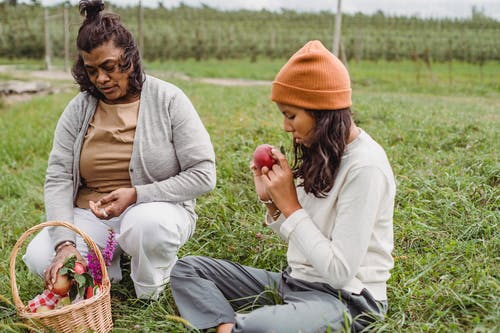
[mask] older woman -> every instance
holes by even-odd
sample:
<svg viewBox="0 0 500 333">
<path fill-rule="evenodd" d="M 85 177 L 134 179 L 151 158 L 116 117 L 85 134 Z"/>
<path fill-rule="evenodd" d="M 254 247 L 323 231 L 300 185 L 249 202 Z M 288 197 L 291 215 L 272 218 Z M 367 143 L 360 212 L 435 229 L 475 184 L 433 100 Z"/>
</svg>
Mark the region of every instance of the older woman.
<svg viewBox="0 0 500 333">
<path fill-rule="evenodd" d="M 210 138 L 191 102 L 179 88 L 143 73 L 139 52 L 131 34 L 121 23 L 117 15 L 100 13 L 105 8 L 101 0 L 80 1 L 80 13 L 85 16 L 77 37 L 78 58 L 73 68 L 73 75 L 81 91 L 67 106 L 58 122 L 48 163 L 44 193 L 47 220 L 69 221 L 87 233 L 101 248 L 105 246 L 109 228 L 114 228 L 119 246 L 115 254 L 123 251 L 131 256 L 131 275 L 137 296 L 141 298 L 157 298 L 169 278 L 171 270 L 177 259 L 177 251 L 193 233 L 197 217 L 195 210 L 195 198 L 213 189 L 215 185 L 215 170 L 214 153 Z M 46 286 L 50 290 L 59 270 L 68 256 L 74 253 L 82 263 L 88 250 L 82 239 L 66 228 L 59 227 L 44 230 L 31 241 L 23 258 L 30 270 L 44 276 Z M 121 280 L 120 256 L 116 255 L 108 270 L 110 277 L 115 281 Z"/>
</svg>

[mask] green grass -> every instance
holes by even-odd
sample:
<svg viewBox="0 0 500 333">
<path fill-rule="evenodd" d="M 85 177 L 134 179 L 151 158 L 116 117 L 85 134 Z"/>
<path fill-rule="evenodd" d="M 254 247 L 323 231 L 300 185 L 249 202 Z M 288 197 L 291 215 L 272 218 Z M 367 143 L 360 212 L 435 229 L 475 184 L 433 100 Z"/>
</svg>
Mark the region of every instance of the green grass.
<svg viewBox="0 0 500 333">
<path fill-rule="evenodd" d="M 500 325 L 499 294 L 499 262 L 500 178 L 499 151 L 500 95 L 497 80 L 500 70 L 498 64 L 488 64 L 482 80 L 475 66 L 456 64 L 456 73 L 450 87 L 445 66 L 433 66 L 434 76 L 422 70 L 421 82 L 416 82 L 414 63 L 371 63 L 350 63 L 353 79 L 355 116 L 357 123 L 385 148 L 397 179 L 397 194 L 394 220 L 395 242 L 395 264 L 389 284 L 389 312 L 385 322 L 376 324 L 376 332 L 497 332 Z M 210 133 L 216 151 L 218 180 L 216 189 L 198 200 L 199 219 L 196 234 L 181 250 L 180 255 L 197 254 L 229 259 L 271 270 L 281 270 L 286 264 L 286 246 L 276 235 L 260 226 L 264 210 L 256 199 L 248 166 L 254 146 L 266 142 L 290 148 L 290 139 L 282 130 L 282 119 L 276 108 L 269 100 L 269 87 L 223 87 L 176 79 L 170 72 L 182 72 L 194 77 L 212 76 L 253 78 L 271 80 L 282 62 L 269 61 L 262 64 L 230 62 L 147 64 L 149 69 L 180 86 L 192 100 Z M 7 300 L 0 299 L 0 330 L 20 331 L 11 300 L 8 260 L 14 243 L 27 228 L 43 220 L 42 189 L 45 169 L 55 123 L 64 106 L 74 94 L 70 93 L 37 98 L 14 106 L 3 104 L 0 112 L 0 292 Z M 176 309 L 169 290 L 157 302 L 147 303 L 133 299 L 131 279 L 127 278 L 111 289 L 115 332 L 130 332 L 136 324 L 138 332 L 188 332 L 175 317 Z M 25 302 L 42 290 L 42 281 L 28 273 L 18 258 L 16 273 L 21 299 Z M 265 236 L 260 240 L 254 235 L 260 231 Z"/>
<path fill-rule="evenodd" d="M 458 62 L 448 63 L 432 63 L 429 68 L 423 64 L 409 61 L 393 62 L 380 61 L 376 62 L 368 61 L 350 62 L 349 67 L 354 87 L 365 87 L 375 91 L 422 92 L 426 93 L 444 95 L 454 94 L 477 95 L 494 95 L 500 91 L 500 62 L 487 62 L 482 66 Z M 210 60 L 199 62 L 191 59 L 186 61 L 150 62 L 145 63 L 145 67 L 151 71 L 165 71 L 173 73 L 180 72 L 194 78 L 205 77 L 241 78 L 272 81 L 274 77 L 286 60 L 280 59 L 260 59 L 256 63 L 248 60 L 228 60 L 224 61 Z"/>
<path fill-rule="evenodd" d="M 15 65 L 16 67 L 28 70 L 40 70 L 45 68 L 45 63 L 43 59 L 32 59 L 26 58 L 20 59 L 16 59 L 0 58 L 0 65 Z M 64 60 L 60 59 L 55 59 L 54 63 L 62 65 Z"/>
<path fill-rule="evenodd" d="M 262 59 L 256 62 L 252 62 L 249 60 L 241 60 L 231 59 L 223 61 L 219 61 L 214 59 L 199 62 L 192 59 L 184 61 L 152 62 L 146 62 L 145 66 L 147 70 L 151 70 L 180 72 L 194 78 L 205 77 L 243 78 L 261 80 L 272 80 L 274 76 L 283 64 L 283 60 L 278 60 Z"/>
</svg>

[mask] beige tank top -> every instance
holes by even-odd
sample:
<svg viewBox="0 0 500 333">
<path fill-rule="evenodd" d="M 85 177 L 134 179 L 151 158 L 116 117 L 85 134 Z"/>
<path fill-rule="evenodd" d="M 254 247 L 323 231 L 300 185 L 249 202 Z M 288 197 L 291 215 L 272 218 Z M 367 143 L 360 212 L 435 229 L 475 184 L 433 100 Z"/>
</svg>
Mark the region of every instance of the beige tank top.
<svg viewBox="0 0 500 333">
<path fill-rule="evenodd" d="M 101 101 L 98 104 L 96 111 L 85 136 L 80 158 L 80 173 L 83 185 L 79 189 L 76 200 L 76 206 L 82 208 L 89 208 L 89 200 L 96 201 L 105 195 L 119 188 L 131 187 L 129 172 L 129 165 L 133 147 L 133 143 L 137 122 L 140 100 L 132 103 L 124 104 L 107 104 Z"/>
</svg>

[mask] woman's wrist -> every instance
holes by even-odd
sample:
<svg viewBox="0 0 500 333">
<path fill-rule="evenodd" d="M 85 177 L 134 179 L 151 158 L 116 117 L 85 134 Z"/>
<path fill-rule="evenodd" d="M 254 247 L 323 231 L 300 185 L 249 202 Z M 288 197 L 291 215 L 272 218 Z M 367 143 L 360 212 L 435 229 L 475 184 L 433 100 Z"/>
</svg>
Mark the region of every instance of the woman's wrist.
<svg viewBox="0 0 500 333">
<path fill-rule="evenodd" d="M 132 189 L 132 200 L 131 204 L 135 204 L 137 201 L 137 190 L 135 186 L 134 186 L 130 189 Z"/>
<path fill-rule="evenodd" d="M 285 206 L 281 209 L 282 214 L 287 218 L 302 208 L 301 204 L 297 201 L 291 201 L 287 202 Z"/>
<path fill-rule="evenodd" d="M 76 246 L 75 242 L 68 240 L 61 242 L 57 244 L 55 248 L 55 252 L 57 253 L 63 248 L 67 246 L 72 246 L 76 248 Z"/>
<path fill-rule="evenodd" d="M 263 200 L 259 198 L 259 201 L 265 205 L 267 210 L 267 212 L 269 215 L 273 220 L 277 220 L 281 214 L 281 212 L 279 209 L 271 199 L 267 200 Z"/>
</svg>

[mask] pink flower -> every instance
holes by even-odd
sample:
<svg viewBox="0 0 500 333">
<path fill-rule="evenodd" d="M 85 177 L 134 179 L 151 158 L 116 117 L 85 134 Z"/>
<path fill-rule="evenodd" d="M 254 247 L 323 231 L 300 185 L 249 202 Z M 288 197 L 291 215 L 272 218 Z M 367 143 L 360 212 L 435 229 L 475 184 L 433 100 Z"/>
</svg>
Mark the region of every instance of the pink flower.
<svg viewBox="0 0 500 333">
<path fill-rule="evenodd" d="M 90 274 L 93 278 L 95 283 L 101 283 L 102 279 L 102 273 L 99 262 L 96 255 L 93 250 L 89 250 L 88 254 L 87 255 L 87 267 Z"/>
<path fill-rule="evenodd" d="M 99 261 L 96 255 L 93 250 L 89 250 L 87 257 L 88 264 L 87 266 L 89 271 L 93 278 L 96 283 L 102 283 L 102 273 Z M 106 267 L 109 267 L 113 258 L 114 251 L 116 247 L 117 242 L 115 238 L 114 230 L 110 227 L 106 246 L 102 252 L 102 254 Z"/>
</svg>

